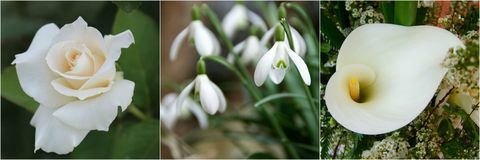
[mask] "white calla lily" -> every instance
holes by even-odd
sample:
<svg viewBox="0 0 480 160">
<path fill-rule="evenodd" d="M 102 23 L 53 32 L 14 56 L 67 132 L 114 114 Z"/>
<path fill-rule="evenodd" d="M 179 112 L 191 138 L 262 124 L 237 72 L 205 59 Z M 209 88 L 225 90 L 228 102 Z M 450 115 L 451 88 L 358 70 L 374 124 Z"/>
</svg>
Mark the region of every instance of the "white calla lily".
<svg viewBox="0 0 480 160">
<path fill-rule="evenodd" d="M 267 51 L 267 48 L 263 45 L 260 44 L 260 40 L 255 36 L 249 36 L 248 38 L 234 46 L 233 50 L 235 55 L 236 54 L 240 54 L 241 52 L 241 57 L 240 59 L 243 64 L 247 64 L 251 62 L 257 62 L 261 55 Z M 234 57 L 230 52 L 227 58 L 230 63 L 233 63 Z"/>
<path fill-rule="evenodd" d="M 174 40 L 170 49 L 170 60 L 175 60 L 178 54 L 178 52 L 183 42 L 187 39 L 192 40 L 198 53 L 203 56 L 210 55 L 219 55 L 221 50 L 220 45 L 217 39 L 213 33 L 206 27 L 204 25 L 200 20 L 193 20 L 185 29 L 180 32 Z"/>
<path fill-rule="evenodd" d="M 169 93 L 162 98 L 160 109 L 160 118 L 161 120 L 168 129 L 173 129 L 178 118 L 181 118 L 181 113 L 187 113 L 192 112 L 196 117 L 198 121 L 200 126 L 202 129 L 206 129 L 208 126 L 208 120 L 207 116 L 200 106 L 190 98 L 188 97 L 185 98 L 185 101 L 181 107 L 181 112 L 178 112 L 178 109 L 174 108 L 178 105 L 176 105 L 177 94 L 173 93 Z"/>
<path fill-rule="evenodd" d="M 443 29 L 431 26 L 416 26 L 410 27 L 388 24 L 369 24 L 360 27 L 351 32 L 345 40 L 340 48 L 337 61 L 336 72 L 328 82 L 325 93 L 325 99 L 328 110 L 335 120 L 348 129 L 354 132 L 371 135 L 381 134 L 393 131 L 406 125 L 421 113 L 431 100 L 447 70 L 440 65 L 451 47 L 463 46 L 462 42 L 453 34 Z"/>
<path fill-rule="evenodd" d="M 292 35 L 293 43 L 295 47 L 294 51 L 300 55 L 302 57 L 304 57 L 306 53 L 307 49 L 306 47 L 306 43 L 304 39 L 301 35 L 296 29 L 291 26 L 289 26 L 290 30 Z M 268 30 L 261 39 L 260 43 L 262 46 L 266 46 L 269 40 L 271 40 L 273 37 L 275 32 L 275 28 L 280 25 L 282 24 L 278 23 Z M 288 39 L 285 39 L 287 47 L 289 44 Z M 285 32 L 285 37 L 287 37 L 287 35 Z"/>
<path fill-rule="evenodd" d="M 233 37 L 236 31 L 240 29 L 244 29 L 248 27 L 248 22 L 250 22 L 255 26 L 259 28 L 263 31 L 267 31 L 267 26 L 260 16 L 255 13 L 251 11 L 243 5 L 241 4 L 235 4 L 232 8 L 225 16 L 222 21 L 222 27 L 225 33 L 229 38 Z"/>
<path fill-rule="evenodd" d="M 310 74 L 306 65 L 302 58 L 298 54 L 293 51 L 287 46 L 286 41 L 277 41 L 270 50 L 265 53 L 262 58 L 258 62 L 254 74 L 254 81 L 257 86 L 261 86 L 265 81 L 268 75 L 272 81 L 276 84 L 282 82 L 285 76 L 286 72 L 290 65 L 290 60 L 292 60 L 299 72 L 305 84 L 310 85 L 311 81 Z"/>
<path fill-rule="evenodd" d="M 189 94 L 195 86 L 195 93 L 198 93 L 200 98 L 200 102 L 203 109 L 208 113 L 212 115 L 218 111 L 223 112 L 226 110 L 226 100 L 224 95 L 218 86 L 211 82 L 206 74 L 198 74 L 195 80 L 185 87 L 178 97 L 176 101 L 176 106 L 177 110 L 181 109 L 185 102 Z"/>
</svg>

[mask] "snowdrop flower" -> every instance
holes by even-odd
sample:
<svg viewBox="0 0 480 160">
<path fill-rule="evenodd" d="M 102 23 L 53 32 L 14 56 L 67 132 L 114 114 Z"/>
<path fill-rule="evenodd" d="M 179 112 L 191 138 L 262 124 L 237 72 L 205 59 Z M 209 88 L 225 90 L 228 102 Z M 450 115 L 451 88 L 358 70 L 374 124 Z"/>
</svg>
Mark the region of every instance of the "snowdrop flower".
<svg viewBox="0 0 480 160">
<path fill-rule="evenodd" d="M 209 80 L 206 74 L 198 74 L 195 80 L 185 87 L 178 97 L 176 101 L 176 108 L 179 109 L 186 103 L 188 95 L 192 90 L 195 86 L 195 94 L 199 94 L 200 101 L 201 105 L 206 112 L 212 115 L 218 111 L 223 112 L 226 110 L 226 102 L 225 97 L 219 87 Z"/>
<path fill-rule="evenodd" d="M 241 57 L 240 59 L 243 64 L 246 64 L 252 62 L 257 62 L 261 55 L 267 51 L 267 47 L 266 49 L 264 45 L 261 45 L 259 40 L 256 36 L 252 35 L 249 36 L 249 37 L 235 46 L 234 46 L 233 50 L 235 54 L 237 54 L 241 53 Z M 234 57 L 230 52 L 227 59 L 231 63 L 233 63 Z"/>
<path fill-rule="evenodd" d="M 220 45 L 217 39 L 213 33 L 206 27 L 203 24 L 200 20 L 193 20 L 185 29 L 180 32 L 174 40 L 170 49 L 170 60 L 175 60 L 177 56 L 179 49 L 181 45 L 185 40 L 187 38 L 193 42 L 198 53 L 203 56 L 210 55 L 219 55 L 221 50 Z"/>
<path fill-rule="evenodd" d="M 308 68 L 303 60 L 296 52 L 292 51 L 285 40 L 283 28 L 284 27 L 278 26 L 276 30 L 276 34 L 277 40 L 270 50 L 266 52 L 258 62 L 254 74 L 254 81 L 257 86 L 261 86 L 265 81 L 268 75 L 275 84 L 278 84 L 283 81 L 286 72 L 290 65 L 290 58 L 297 68 L 305 84 L 310 85 L 311 81 L 309 72 Z"/>
<path fill-rule="evenodd" d="M 291 26 L 288 27 L 290 28 L 292 35 L 292 37 L 294 45 L 295 50 L 294 48 L 295 53 L 297 53 L 302 57 L 304 57 L 306 53 L 307 49 L 306 47 L 306 43 L 304 39 L 301 35 L 296 29 Z M 260 42 L 262 46 L 266 46 L 266 45 L 270 39 L 271 40 L 275 32 L 275 28 L 282 25 L 279 23 L 277 24 L 266 32 L 263 37 L 262 37 Z M 289 48 L 289 43 L 287 38 L 286 40 L 286 44 Z M 286 33 L 285 32 L 285 37 L 287 37 Z"/>
<path fill-rule="evenodd" d="M 222 21 L 222 27 L 225 33 L 229 38 L 233 37 L 236 31 L 240 29 L 244 29 L 248 27 L 248 23 L 249 21 L 255 26 L 259 27 L 262 31 L 266 31 L 267 30 L 267 26 L 260 16 L 246 8 L 244 5 L 240 4 L 235 4 L 232 8 L 225 16 Z"/>
<path fill-rule="evenodd" d="M 54 24 L 46 24 L 38 30 L 30 46 L 26 52 L 17 55 L 14 61 L 20 84 L 24 92 L 40 104 L 30 123 L 36 128 L 35 135 L 35 151 L 41 149 L 47 152 L 54 152 L 58 154 L 65 154 L 71 152 L 84 138 L 90 130 L 108 131 L 109 126 L 117 115 L 118 105 L 124 111 L 131 102 L 135 85 L 132 81 L 124 80 L 121 72 L 116 72 L 115 63 L 119 58 L 122 48 L 128 48 L 134 41 L 132 33 L 128 30 L 119 34 L 102 36 L 98 30 L 92 27 L 88 27 L 85 21 L 80 17 L 71 24 L 67 24 L 60 29 Z"/>
<path fill-rule="evenodd" d="M 207 115 L 203 111 L 198 104 L 188 97 L 185 98 L 185 101 L 181 107 L 181 112 L 176 112 L 179 110 L 175 108 L 177 106 L 176 103 L 177 94 L 173 93 L 169 93 L 163 97 L 160 108 L 160 118 L 161 120 L 165 125 L 168 129 L 172 129 L 174 126 L 178 118 L 182 118 L 182 113 L 189 114 L 187 113 L 191 112 L 195 115 L 198 120 L 199 124 L 202 129 L 204 129 L 208 127 L 208 120 Z"/>
<path fill-rule="evenodd" d="M 442 79 L 447 72 L 447 68 L 442 67 L 441 63 L 447 54 L 449 49 L 453 47 L 463 46 L 462 42 L 453 34 L 443 29 L 431 26 L 418 26 L 408 27 L 390 24 L 370 24 L 359 27 L 350 33 L 343 43 L 339 51 L 337 62 L 336 71 L 328 82 L 325 93 L 325 99 L 328 110 L 337 121 L 346 128 L 354 132 L 371 135 L 381 134 L 393 131 L 406 125 L 419 115 L 428 104 L 435 93 Z"/>
</svg>

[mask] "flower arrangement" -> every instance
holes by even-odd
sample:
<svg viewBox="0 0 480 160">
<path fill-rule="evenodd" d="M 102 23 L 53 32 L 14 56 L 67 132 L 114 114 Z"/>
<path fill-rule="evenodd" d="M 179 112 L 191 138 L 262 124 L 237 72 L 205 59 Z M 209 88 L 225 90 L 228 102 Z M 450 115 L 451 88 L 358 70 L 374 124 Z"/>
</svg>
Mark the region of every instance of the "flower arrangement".
<svg viewBox="0 0 480 160">
<path fill-rule="evenodd" d="M 321 158 L 328 158 L 479 158 L 479 151 L 478 103 L 479 99 L 479 62 L 478 37 L 479 23 L 478 2 L 455 2 L 419 1 L 399 2 L 347 1 L 345 2 L 321 2 L 321 91 L 323 99 L 320 108 L 321 130 Z"/>
</svg>

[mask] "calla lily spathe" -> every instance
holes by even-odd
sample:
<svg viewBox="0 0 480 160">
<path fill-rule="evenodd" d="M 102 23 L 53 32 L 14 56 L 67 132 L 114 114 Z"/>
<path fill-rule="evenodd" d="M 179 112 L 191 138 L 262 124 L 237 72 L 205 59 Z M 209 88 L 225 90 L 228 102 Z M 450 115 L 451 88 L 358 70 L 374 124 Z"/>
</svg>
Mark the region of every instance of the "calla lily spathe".
<svg viewBox="0 0 480 160">
<path fill-rule="evenodd" d="M 359 27 L 350 33 L 343 43 L 338 53 L 336 71 L 327 83 L 325 94 L 325 100 L 329 112 L 341 125 L 354 132 L 371 135 L 381 134 L 393 131 L 406 125 L 421 113 L 434 95 L 442 79 L 448 70 L 440 65 L 451 48 L 463 46 L 462 42 L 454 35 L 446 30 L 431 26 L 414 26 L 410 27 L 388 24 L 369 24 Z"/>
<path fill-rule="evenodd" d="M 285 76 L 286 72 L 290 65 L 290 60 L 292 60 L 295 65 L 300 73 L 301 76 L 305 84 L 310 85 L 311 81 L 310 75 L 308 69 L 308 68 L 302 58 L 288 47 L 285 41 L 277 41 L 270 50 L 265 53 L 262 58 L 258 62 L 254 74 L 254 81 L 257 86 L 261 86 L 265 81 L 268 75 L 272 81 L 276 84 L 282 82 Z"/>
<path fill-rule="evenodd" d="M 295 47 L 294 51 L 302 57 L 304 57 L 306 53 L 307 49 L 306 47 L 306 43 L 304 39 L 301 35 L 296 29 L 291 26 L 289 26 L 290 30 L 292 34 L 293 43 Z M 278 23 L 267 31 L 261 39 L 260 44 L 265 47 L 269 40 L 271 40 L 275 32 L 275 28 L 279 25 L 281 25 L 282 24 Z M 288 39 L 285 39 L 287 47 L 288 45 L 289 47 L 289 43 Z M 285 37 L 287 37 L 287 35 L 285 32 Z"/>
<path fill-rule="evenodd" d="M 248 37 L 243 41 L 237 44 L 233 49 L 234 53 L 237 54 L 241 53 L 241 57 L 240 59 L 242 64 L 247 64 L 251 62 L 257 62 L 261 55 L 267 51 L 267 48 L 263 45 L 261 45 L 259 39 L 255 36 L 252 35 Z M 231 53 L 229 53 L 227 58 L 230 63 L 233 63 L 234 57 Z"/>
<path fill-rule="evenodd" d="M 181 109 L 184 104 L 188 95 L 192 90 L 195 86 L 195 93 L 198 93 L 199 95 L 201 105 L 206 112 L 212 115 L 218 111 L 223 112 L 226 110 L 226 100 L 224 95 L 218 86 L 211 82 L 206 74 L 198 74 L 195 80 L 185 87 L 178 97 L 176 101 L 176 106 L 177 110 Z"/>
<path fill-rule="evenodd" d="M 180 32 L 174 40 L 170 49 L 170 60 L 175 60 L 178 54 L 181 45 L 187 38 L 192 41 L 195 46 L 196 50 L 199 54 L 203 56 L 212 55 L 219 55 L 221 50 L 220 45 L 217 39 L 213 33 L 206 27 L 203 24 L 200 20 L 193 20 L 185 29 Z"/>
<path fill-rule="evenodd" d="M 240 29 L 244 29 L 248 27 L 248 22 L 250 21 L 253 25 L 258 27 L 259 28 L 263 31 L 267 31 L 267 26 L 260 16 L 255 13 L 251 11 L 243 5 L 241 4 L 235 4 L 232 8 L 225 16 L 222 21 L 222 27 L 225 33 L 229 38 L 233 37 L 236 31 Z"/>
<path fill-rule="evenodd" d="M 181 111 L 182 112 L 178 112 L 179 109 L 176 109 L 177 105 L 176 104 L 177 94 L 173 93 L 169 93 L 162 98 L 160 109 L 160 118 L 161 120 L 168 129 L 172 129 L 175 125 L 177 119 L 182 117 L 182 113 L 186 113 L 187 114 L 191 112 L 195 115 L 198 121 L 201 128 L 204 129 L 208 127 L 208 119 L 206 114 L 205 113 L 198 104 L 188 97 L 185 98 L 185 102 L 183 104 L 180 109 Z"/>
</svg>

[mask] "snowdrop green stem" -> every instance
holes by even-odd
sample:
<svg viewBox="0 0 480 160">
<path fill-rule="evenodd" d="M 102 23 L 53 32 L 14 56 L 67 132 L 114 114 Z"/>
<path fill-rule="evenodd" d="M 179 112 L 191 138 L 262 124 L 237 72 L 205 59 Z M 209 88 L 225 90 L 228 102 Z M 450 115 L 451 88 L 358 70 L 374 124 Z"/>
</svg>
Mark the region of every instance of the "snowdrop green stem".
<svg viewBox="0 0 480 160">
<path fill-rule="evenodd" d="M 318 35 L 317 34 L 315 30 L 313 25 L 312 20 L 305 10 L 298 4 L 296 3 L 286 3 L 285 7 L 290 8 L 297 12 L 306 24 L 307 30 L 314 38 L 315 44 L 319 44 L 318 41 L 319 43 L 317 36 L 314 35 Z"/>
<path fill-rule="evenodd" d="M 135 105 L 131 104 L 127 109 L 129 112 L 137 118 L 143 121 L 145 121 L 149 119 L 149 117 L 145 115 L 142 111 L 138 109 Z"/>
<path fill-rule="evenodd" d="M 192 19 L 193 21 L 196 20 L 200 20 L 201 14 L 200 15 L 200 10 L 199 6 L 195 4 L 196 5 L 193 5 L 191 12 Z"/>
<path fill-rule="evenodd" d="M 312 114 L 314 114 L 314 117 L 319 120 L 319 116 L 318 115 L 319 113 L 314 103 L 311 92 L 307 85 L 305 84 L 303 84 L 306 97 L 307 97 L 309 104 L 310 107 L 312 111 Z M 282 25 L 287 36 L 290 48 L 291 48 L 293 51 L 295 46 L 294 45 L 291 31 L 289 28 L 290 25 L 288 23 L 285 19 L 284 17 L 280 22 Z M 318 126 L 319 122 L 319 121 L 316 121 Z"/>
<path fill-rule="evenodd" d="M 202 58 L 200 58 L 197 63 L 197 74 L 206 74 L 206 70 L 205 63 Z"/>
</svg>

